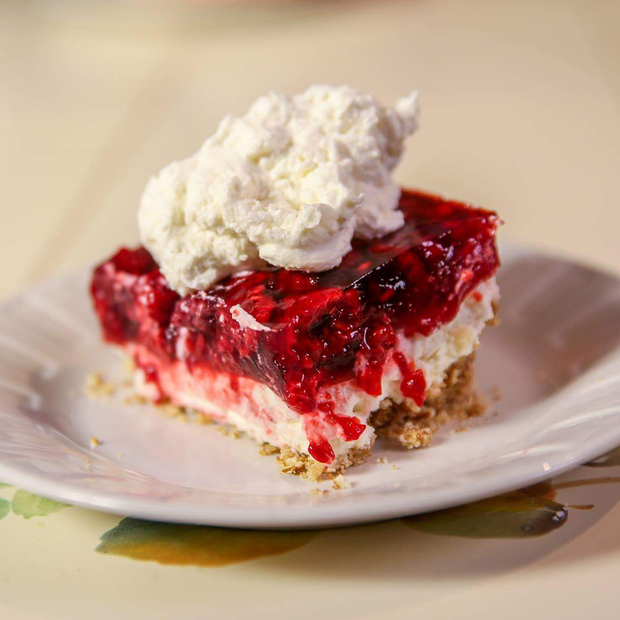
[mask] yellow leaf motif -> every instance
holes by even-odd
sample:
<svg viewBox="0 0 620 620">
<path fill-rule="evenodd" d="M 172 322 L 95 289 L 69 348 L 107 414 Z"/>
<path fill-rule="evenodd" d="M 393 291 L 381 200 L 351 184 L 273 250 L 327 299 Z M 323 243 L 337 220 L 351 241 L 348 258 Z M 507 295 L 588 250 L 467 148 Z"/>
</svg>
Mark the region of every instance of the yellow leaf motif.
<svg viewBox="0 0 620 620">
<path fill-rule="evenodd" d="M 405 518 L 402 521 L 407 527 L 430 534 L 472 538 L 525 538 L 538 536 L 552 532 L 562 526 L 567 521 L 567 511 L 564 506 L 554 501 L 556 492 L 549 484 L 543 483 L 506 494 L 453 508 Z"/>
<path fill-rule="evenodd" d="M 151 561 L 163 564 L 206 566 L 222 566 L 268 556 L 280 555 L 306 545 L 316 536 L 318 532 L 306 531 L 276 531 L 246 530 L 190 525 L 181 525 L 125 518 L 114 528 L 101 536 L 101 542 L 96 550 L 100 553 L 122 556 L 144 561 Z"/>
</svg>

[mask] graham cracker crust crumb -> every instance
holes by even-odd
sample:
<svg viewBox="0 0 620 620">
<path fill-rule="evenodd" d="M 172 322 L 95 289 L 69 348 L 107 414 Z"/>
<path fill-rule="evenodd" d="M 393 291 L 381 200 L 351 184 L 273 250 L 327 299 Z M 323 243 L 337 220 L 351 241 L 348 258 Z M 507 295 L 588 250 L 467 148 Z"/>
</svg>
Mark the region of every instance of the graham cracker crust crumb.
<svg viewBox="0 0 620 620">
<path fill-rule="evenodd" d="M 322 464 L 315 461 L 307 465 L 306 474 L 306 478 L 311 481 L 315 482 L 321 479 L 325 470 L 325 466 Z"/>
<path fill-rule="evenodd" d="M 499 307 L 500 301 L 493 301 L 491 305 L 494 314 L 493 318 L 486 322 L 487 326 L 498 326 L 502 323 L 499 317 Z"/>
<path fill-rule="evenodd" d="M 192 423 L 198 425 L 210 425 L 216 422 L 208 415 L 193 408 L 176 405 L 169 401 L 165 401 L 160 403 L 154 403 L 148 399 L 140 400 L 143 398 L 137 394 L 135 404 L 146 404 L 155 405 L 158 411 L 170 417 L 179 419 L 185 423 Z M 241 432 L 234 429 L 234 434 L 232 428 L 227 426 L 221 426 L 216 429 L 226 436 L 232 435 L 236 438 L 241 436 Z"/>
<path fill-rule="evenodd" d="M 328 467 L 316 461 L 307 455 L 299 453 L 287 447 L 280 450 L 280 454 L 277 460 L 281 467 L 281 472 L 288 474 L 297 475 L 312 481 L 318 481 L 323 479 L 327 476 L 340 473 L 349 467 L 363 462 L 371 454 L 371 445 L 367 448 L 355 448 L 351 450 L 337 459 Z"/>
<path fill-rule="evenodd" d="M 225 436 L 235 438 L 233 439 L 238 439 L 243 435 L 240 431 L 235 428 L 228 425 L 218 425 L 216 428 L 217 432 L 218 432 Z"/>
<path fill-rule="evenodd" d="M 470 430 L 469 427 L 459 427 L 453 430 L 454 433 L 461 433 L 466 432 Z"/>
<path fill-rule="evenodd" d="M 436 394 L 427 398 L 422 407 L 416 407 L 409 399 L 397 404 L 388 399 L 383 400 L 378 410 L 371 415 L 369 422 L 378 436 L 396 441 L 408 449 L 424 448 L 430 444 L 434 431 L 449 422 L 456 420 L 463 420 L 482 414 L 487 407 L 473 390 L 474 368 L 475 354 L 472 354 L 454 363 L 446 372 L 443 388 Z"/>
<path fill-rule="evenodd" d="M 276 458 L 281 467 L 281 472 L 300 476 L 314 482 L 321 480 L 326 469 L 324 465 L 315 461 L 308 456 L 299 453 L 289 448 L 280 449 L 280 455 Z"/>
<path fill-rule="evenodd" d="M 347 490 L 352 488 L 352 486 L 348 479 L 343 476 L 342 474 L 338 474 L 333 480 L 333 488 L 337 490 Z"/>
<path fill-rule="evenodd" d="M 313 495 L 318 495 L 323 496 L 328 494 L 330 492 L 327 490 L 317 488 L 313 488 L 311 489 L 310 490 L 310 494 Z"/>
<path fill-rule="evenodd" d="M 96 437 L 91 437 L 90 442 L 90 444 L 91 448 L 95 448 L 101 445 L 102 442 L 98 439 Z"/>
<path fill-rule="evenodd" d="M 105 381 L 101 373 L 97 372 L 92 372 L 87 375 L 85 385 L 83 390 L 85 395 L 93 399 L 101 398 L 106 399 L 113 395 L 116 391 L 116 387 L 113 383 Z"/>
<path fill-rule="evenodd" d="M 193 414 L 192 418 L 192 422 L 198 425 L 212 425 L 216 422 L 210 416 L 206 414 L 196 410 L 192 410 Z"/>
<path fill-rule="evenodd" d="M 259 451 L 261 455 L 265 456 L 269 456 L 273 455 L 281 453 L 280 452 L 280 448 L 279 448 L 268 443 L 263 443 Z"/>
<path fill-rule="evenodd" d="M 178 419 L 186 423 L 188 422 L 188 418 L 187 413 L 183 408 L 173 404 L 169 402 L 165 402 L 157 405 L 157 409 L 165 415 L 173 418 Z"/>
<path fill-rule="evenodd" d="M 193 408 L 179 406 L 167 401 L 159 403 L 155 403 L 138 395 L 128 397 L 133 400 L 129 404 L 144 404 L 155 405 L 157 410 L 167 416 L 177 419 L 186 423 L 192 423 L 198 425 L 210 425 L 215 423 L 211 417 Z M 236 438 L 241 437 L 241 432 L 226 426 L 219 426 L 216 430 L 227 436 L 232 436 Z"/>
<path fill-rule="evenodd" d="M 401 429 L 394 433 L 394 438 L 397 439 L 400 444 L 409 450 L 426 447 L 431 442 L 432 436 L 432 431 L 428 428 L 424 428 L 420 429 L 415 427 L 412 422 L 406 422 Z"/>
<path fill-rule="evenodd" d="M 387 464 L 388 462 L 387 458 L 383 457 L 380 457 L 376 459 L 376 463 L 379 464 Z"/>
<path fill-rule="evenodd" d="M 147 398 L 141 395 L 137 394 L 133 394 L 126 397 L 122 399 L 122 404 L 127 405 L 140 405 L 153 404 Z"/>
</svg>

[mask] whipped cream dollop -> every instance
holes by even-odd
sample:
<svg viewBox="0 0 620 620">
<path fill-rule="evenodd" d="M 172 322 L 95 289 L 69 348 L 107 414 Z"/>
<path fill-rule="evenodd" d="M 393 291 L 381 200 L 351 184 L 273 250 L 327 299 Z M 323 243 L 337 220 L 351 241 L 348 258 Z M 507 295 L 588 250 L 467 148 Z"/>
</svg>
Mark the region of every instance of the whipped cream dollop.
<svg viewBox="0 0 620 620">
<path fill-rule="evenodd" d="M 375 98 L 351 87 L 316 85 L 293 97 L 272 93 L 257 100 L 244 117 L 227 116 L 195 155 L 167 166 L 148 182 L 143 194 L 138 217 L 142 242 L 155 258 L 171 287 L 181 294 L 209 288 L 214 282 L 237 271 L 259 268 L 267 263 L 280 267 L 315 272 L 335 268 L 350 249 L 352 237 L 375 238 L 402 227 L 403 215 L 398 208 L 400 189 L 391 178 L 391 172 L 402 156 L 404 140 L 417 129 L 417 92 L 398 100 L 393 108 L 381 105 Z"/>
</svg>

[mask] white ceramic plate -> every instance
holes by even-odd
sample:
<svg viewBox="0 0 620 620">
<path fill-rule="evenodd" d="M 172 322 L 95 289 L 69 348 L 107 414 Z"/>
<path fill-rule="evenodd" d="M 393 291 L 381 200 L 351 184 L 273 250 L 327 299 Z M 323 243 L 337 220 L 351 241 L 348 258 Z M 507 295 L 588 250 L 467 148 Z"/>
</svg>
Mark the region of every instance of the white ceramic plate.
<svg viewBox="0 0 620 620">
<path fill-rule="evenodd" d="M 86 373 L 96 369 L 119 382 L 124 376 L 117 352 L 101 344 L 87 293 L 88 275 L 49 281 L 0 306 L 0 480 L 55 499 L 103 511 L 151 519 L 237 527 L 292 528 L 334 526 L 391 518 L 448 507 L 490 496 L 545 479 L 594 458 L 620 444 L 620 280 L 585 267 L 524 251 L 504 249 L 499 281 L 502 293 L 501 326 L 486 330 L 478 358 L 479 386 L 484 393 L 499 390 L 501 398 L 486 416 L 468 424 L 468 432 L 440 431 L 430 449 L 408 452 L 378 442 L 372 460 L 346 473 L 354 488 L 318 495 L 309 493 L 312 487 L 330 488 L 330 482 L 318 484 L 279 474 L 275 458 L 261 456 L 251 440 L 226 438 L 212 426 L 197 426 L 166 417 L 152 407 L 123 405 L 120 396 L 97 402 L 81 395 Z M 91 436 L 103 442 L 96 448 L 90 448 Z M 375 457 L 386 457 L 389 464 L 378 464 Z"/>
</svg>

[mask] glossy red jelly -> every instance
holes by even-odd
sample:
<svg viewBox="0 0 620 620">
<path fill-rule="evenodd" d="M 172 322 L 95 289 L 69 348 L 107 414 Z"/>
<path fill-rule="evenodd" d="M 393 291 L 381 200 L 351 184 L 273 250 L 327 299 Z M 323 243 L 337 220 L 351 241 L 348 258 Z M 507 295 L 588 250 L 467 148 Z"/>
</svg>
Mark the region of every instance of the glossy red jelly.
<svg viewBox="0 0 620 620">
<path fill-rule="evenodd" d="M 146 249 L 122 250 L 95 270 L 91 290 L 106 340 L 118 343 L 139 342 L 157 354 L 174 361 L 178 337 L 185 338 L 185 360 L 188 366 L 207 365 L 213 369 L 250 378 L 268 385 L 291 407 L 303 414 L 320 409 L 335 420 L 349 439 L 358 438 L 365 427 L 354 419 L 335 415 L 323 388 L 352 379 L 370 395 L 380 395 L 383 365 L 395 352 L 398 332 L 427 335 L 456 316 L 462 300 L 483 281 L 493 276 L 499 264 L 494 237 L 499 221 L 494 213 L 423 193 L 404 190 L 399 205 L 405 215 L 405 225 L 394 233 L 375 241 L 356 240 L 339 267 L 319 274 L 273 269 L 228 277 L 208 290 L 180 297 L 171 290 Z M 403 355 L 393 355 L 401 371 L 403 394 L 422 404 L 426 388 L 423 373 L 409 366 Z M 271 331 L 256 331 L 241 326 L 231 315 L 230 309 L 238 304 Z M 328 447 L 319 441 L 312 448 L 323 463 L 330 460 Z"/>
</svg>

